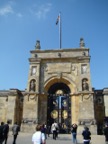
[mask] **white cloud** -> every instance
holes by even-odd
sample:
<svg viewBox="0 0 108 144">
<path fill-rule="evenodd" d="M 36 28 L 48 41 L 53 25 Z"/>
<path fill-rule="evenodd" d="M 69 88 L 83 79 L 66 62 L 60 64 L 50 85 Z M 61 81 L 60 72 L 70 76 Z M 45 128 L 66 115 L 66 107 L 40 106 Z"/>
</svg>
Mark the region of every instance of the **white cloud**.
<svg viewBox="0 0 108 144">
<path fill-rule="evenodd" d="M 38 19 L 45 18 L 46 18 L 47 14 L 50 12 L 52 5 L 51 3 L 45 3 L 47 4 L 37 5 L 33 5 L 32 9 L 31 10 L 32 14 L 34 14 Z M 14 11 L 13 6 L 15 6 L 15 3 L 12 1 L 11 0 L 8 4 L 2 7 L 0 7 L 0 16 L 6 16 L 4 15 L 14 14 L 18 17 L 20 18 L 24 16 L 20 13 L 22 12 L 15 12 L 15 9 Z"/>
<path fill-rule="evenodd" d="M 0 9 L 0 15 L 3 16 L 11 13 L 12 14 L 13 13 L 13 9 L 12 9 L 11 5 L 7 5 L 1 8 Z"/>
<path fill-rule="evenodd" d="M 21 18 L 22 17 L 24 16 L 20 13 L 17 13 L 17 17 Z"/>
<path fill-rule="evenodd" d="M 40 6 L 34 6 L 34 7 L 31 11 L 33 14 L 37 16 L 37 18 L 41 19 L 39 18 L 45 18 L 48 12 L 50 12 L 52 4 L 50 3 L 48 3 Z"/>
</svg>

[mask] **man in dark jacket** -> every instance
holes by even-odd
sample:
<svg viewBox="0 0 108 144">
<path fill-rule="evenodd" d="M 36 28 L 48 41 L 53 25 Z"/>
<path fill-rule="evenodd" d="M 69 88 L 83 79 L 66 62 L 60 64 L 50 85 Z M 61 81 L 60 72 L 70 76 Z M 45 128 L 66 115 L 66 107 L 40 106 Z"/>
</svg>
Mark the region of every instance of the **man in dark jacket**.
<svg viewBox="0 0 108 144">
<path fill-rule="evenodd" d="M 90 144 L 91 136 L 91 132 L 90 132 L 88 127 L 84 127 L 84 131 L 82 133 L 83 137 L 83 140 L 84 144 Z"/>
<path fill-rule="evenodd" d="M 4 140 L 4 131 L 3 133 L 4 126 L 4 122 L 1 122 L 0 129 L 0 144 L 2 144 Z"/>
<path fill-rule="evenodd" d="M 4 136 L 4 144 L 7 144 L 8 135 L 9 131 L 9 121 L 6 122 L 8 123 L 4 125 L 4 130 L 3 128 Z"/>
<path fill-rule="evenodd" d="M 104 130 L 104 132 L 106 144 L 108 144 L 108 124 L 106 124 L 106 126 Z"/>
<path fill-rule="evenodd" d="M 18 133 L 20 130 L 20 128 L 18 124 L 16 123 L 18 122 L 15 122 L 12 128 L 13 136 L 13 144 L 17 143 L 16 142 L 17 137 Z"/>
</svg>

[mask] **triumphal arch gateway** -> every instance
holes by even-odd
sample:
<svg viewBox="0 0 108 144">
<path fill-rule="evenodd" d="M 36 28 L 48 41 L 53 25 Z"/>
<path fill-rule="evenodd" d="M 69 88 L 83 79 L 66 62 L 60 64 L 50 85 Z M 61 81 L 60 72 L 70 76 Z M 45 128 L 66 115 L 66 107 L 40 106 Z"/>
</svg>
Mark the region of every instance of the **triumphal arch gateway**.
<svg viewBox="0 0 108 144">
<path fill-rule="evenodd" d="M 55 120 L 59 123 L 61 131 L 65 133 L 69 131 L 70 126 L 73 122 L 78 124 L 78 133 L 82 132 L 84 125 L 88 125 L 92 133 L 97 133 L 97 121 L 103 121 L 104 116 L 104 109 L 103 102 L 99 108 L 94 105 L 97 101 L 94 94 L 94 91 L 91 84 L 90 69 L 90 58 L 89 49 L 85 47 L 83 37 L 80 40 L 79 48 L 72 48 L 48 50 L 42 50 L 39 39 L 36 43 L 35 49 L 30 51 L 31 55 L 29 59 L 29 64 L 30 64 L 27 84 L 27 88 L 23 91 L 16 89 L 12 89 L 5 91 L 0 91 L 0 121 L 5 121 L 9 120 L 12 125 L 17 120 L 21 126 L 22 131 L 29 131 L 34 129 L 35 124 L 40 123 L 45 123 L 50 126 Z M 95 110 L 95 109 L 101 111 L 101 117 L 99 111 L 97 116 Z M 99 96 L 102 99 L 103 98 Z"/>
</svg>

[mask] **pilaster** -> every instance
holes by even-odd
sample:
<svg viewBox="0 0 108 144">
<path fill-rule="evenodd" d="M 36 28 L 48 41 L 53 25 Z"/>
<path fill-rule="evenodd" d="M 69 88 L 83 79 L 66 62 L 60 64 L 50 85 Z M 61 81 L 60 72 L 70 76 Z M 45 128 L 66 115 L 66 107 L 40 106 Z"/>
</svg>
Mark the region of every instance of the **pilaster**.
<svg viewBox="0 0 108 144">
<path fill-rule="evenodd" d="M 23 117 L 21 129 L 23 131 L 28 131 L 28 130 L 32 132 L 35 130 L 35 124 L 38 123 L 38 94 L 34 93 L 25 93 L 24 98 L 23 113 Z"/>
</svg>

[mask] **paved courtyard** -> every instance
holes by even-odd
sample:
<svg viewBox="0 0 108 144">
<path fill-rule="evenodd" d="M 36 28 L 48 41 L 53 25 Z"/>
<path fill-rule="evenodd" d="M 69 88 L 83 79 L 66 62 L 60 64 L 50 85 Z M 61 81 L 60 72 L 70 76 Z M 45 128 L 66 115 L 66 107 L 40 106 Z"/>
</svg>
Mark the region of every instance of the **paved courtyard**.
<svg viewBox="0 0 108 144">
<path fill-rule="evenodd" d="M 52 137 L 52 133 L 49 138 L 48 136 L 47 142 L 46 140 L 46 144 L 72 144 L 71 135 L 72 134 L 59 134 L 59 136 L 57 140 L 53 140 Z M 20 132 L 17 139 L 16 144 L 32 144 L 31 140 L 32 134 L 33 133 L 24 133 Z M 105 143 L 104 136 L 102 135 L 92 135 L 91 138 L 92 138 L 91 141 L 92 144 L 103 144 Z M 13 136 L 12 137 L 12 132 L 10 132 L 9 134 L 8 143 L 6 144 L 12 144 Z M 78 144 L 82 144 L 82 142 L 83 140 L 81 135 L 79 135 L 77 136 Z"/>
</svg>

